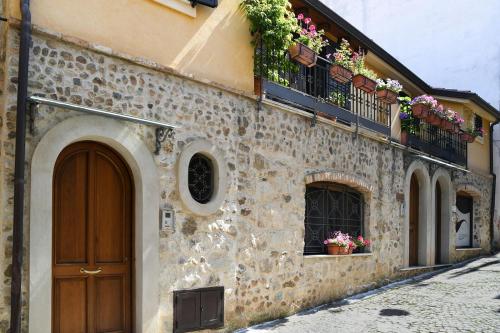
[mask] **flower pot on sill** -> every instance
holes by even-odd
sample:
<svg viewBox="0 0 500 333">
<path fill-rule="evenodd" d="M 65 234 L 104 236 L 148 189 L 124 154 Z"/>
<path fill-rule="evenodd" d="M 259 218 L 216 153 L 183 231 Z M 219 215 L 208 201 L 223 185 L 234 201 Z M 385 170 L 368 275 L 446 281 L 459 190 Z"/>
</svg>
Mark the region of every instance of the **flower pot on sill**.
<svg viewBox="0 0 500 333">
<path fill-rule="evenodd" d="M 395 104 L 397 101 L 398 94 L 391 90 L 387 89 L 382 89 L 384 90 L 377 90 L 377 96 L 379 100 L 388 104 Z"/>
<path fill-rule="evenodd" d="M 462 140 L 467 142 L 468 143 L 473 143 L 475 139 L 475 137 L 469 133 L 462 132 L 460 136 Z"/>
<path fill-rule="evenodd" d="M 429 113 L 430 109 L 430 107 L 424 104 L 415 104 L 413 105 L 412 106 L 412 113 L 414 117 L 421 119 L 423 119 L 427 117 Z"/>
<path fill-rule="evenodd" d="M 330 67 L 330 76 L 335 80 L 340 83 L 344 84 L 348 82 L 352 79 L 353 73 L 353 72 L 340 65 L 336 64 L 335 64 Z"/>
<path fill-rule="evenodd" d="M 408 132 L 406 130 L 402 130 L 401 133 L 400 139 L 400 143 L 403 145 L 407 145 L 408 143 Z"/>
<path fill-rule="evenodd" d="M 344 248 L 335 244 L 327 244 L 327 250 L 329 255 L 336 255 L 343 254 L 344 250 Z"/>
<path fill-rule="evenodd" d="M 302 64 L 307 67 L 311 67 L 315 65 L 317 60 L 317 54 L 311 49 L 303 44 L 299 43 L 296 44 L 291 46 L 290 45 L 289 50 L 290 58 Z"/>
<path fill-rule="evenodd" d="M 373 80 L 363 75 L 359 74 L 355 75 L 352 80 L 355 87 L 364 91 L 370 94 L 374 93 L 374 92 L 376 88 L 376 81 Z"/>
<path fill-rule="evenodd" d="M 428 115 L 426 119 L 424 120 L 428 123 L 435 126 L 439 126 L 440 124 L 442 119 L 435 113 L 431 111 Z"/>
</svg>

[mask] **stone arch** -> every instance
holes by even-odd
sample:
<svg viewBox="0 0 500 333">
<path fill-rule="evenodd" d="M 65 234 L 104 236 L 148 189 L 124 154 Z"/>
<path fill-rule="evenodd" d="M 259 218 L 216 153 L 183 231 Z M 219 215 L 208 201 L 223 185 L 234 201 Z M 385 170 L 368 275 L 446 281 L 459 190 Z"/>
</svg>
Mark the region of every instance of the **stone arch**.
<svg viewBox="0 0 500 333">
<path fill-rule="evenodd" d="M 414 173 L 416 175 L 419 185 L 419 206 L 418 237 L 418 265 L 430 265 L 431 261 L 430 254 L 431 226 L 429 222 L 431 219 L 430 202 L 431 198 L 430 193 L 430 176 L 426 164 L 419 160 L 416 160 L 411 163 L 407 170 L 404 185 L 405 201 L 404 208 L 405 212 L 404 217 L 403 237 L 404 243 L 403 267 L 409 267 L 409 255 L 410 241 L 409 237 L 410 189 L 411 178 Z"/>
<path fill-rule="evenodd" d="M 431 210 L 432 214 L 431 223 L 431 230 L 432 232 L 431 239 L 437 240 L 436 235 L 436 224 L 438 220 L 438 214 L 440 213 L 441 224 L 440 233 L 440 249 L 436 248 L 436 242 L 431 242 L 431 264 L 434 263 L 436 257 L 435 254 L 438 250 L 440 259 L 440 263 L 450 263 L 450 254 L 453 248 L 452 235 L 454 228 L 452 228 L 452 208 L 454 200 L 454 192 L 450 174 L 444 168 L 440 168 L 433 174 L 431 182 L 432 186 L 431 197 Z M 441 204 L 441 212 L 436 211 L 436 200 L 440 200 Z M 436 198 L 438 183 L 441 191 L 441 198 Z"/>
<path fill-rule="evenodd" d="M 458 184 L 456 187 L 456 191 L 454 192 L 461 192 L 465 193 L 469 195 L 475 199 L 479 199 L 482 195 L 482 193 L 476 186 L 469 184 Z"/>
<path fill-rule="evenodd" d="M 456 208 L 456 197 L 458 193 L 466 194 L 472 198 L 473 202 L 474 211 L 479 208 L 479 212 L 484 205 L 483 194 L 476 186 L 466 183 L 461 184 L 456 184 L 454 193 L 453 202 Z M 472 242 L 471 246 L 475 248 L 481 247 L 481 242 L 483 241 L 481 238 L 481 234 L 479 231 L 480 225 L 474 222 L 474 217 L 471 223 L 472 223 Z M 452 238 L 454 247 L 455 249 L 456 234 L 455 230 L 453 230 Z"/>
<path fill-rule="evenodd" d="M 316 182 L 329 182 L 336 183 L 348 186 L 362 193 L 366 197 L 371 195 L 373 191 L 373 186 L 358 176 L 351 175 L 344 173 L 340 172 L 328 171 L 323 171 L 319 172 L 308 173 L 305 177 L 305 183 L 310 184 Z"/>
<path fill-rule="evenodd" d="M 159 243 L 158 218 L 160 189 L 158 182 L 158 171 L 150 151 L 123 122 L 96 116 L 78 116 L 63 121 L 48 131 L 42 138 L 36 147 L 31 162 L 31 168 L 29 250 L 29 332 L 51 332 L 52 266 L 52 179 L 55 163 L 61 151 L 70 144 L 79 141 L 90 140 L 105 143 L 117 151 L 123 158 L 131 169 L 135 186 L 135 289 L 135 324 L 137 332 L 156 332 L 158 328 L 159 296 Z"/>
</svg>

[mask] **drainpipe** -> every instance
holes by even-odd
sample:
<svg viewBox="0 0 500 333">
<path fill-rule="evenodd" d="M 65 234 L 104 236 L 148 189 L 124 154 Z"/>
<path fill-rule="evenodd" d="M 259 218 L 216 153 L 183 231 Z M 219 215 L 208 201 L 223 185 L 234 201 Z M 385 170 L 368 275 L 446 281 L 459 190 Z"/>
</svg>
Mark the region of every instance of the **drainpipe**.
<svg viewBox="0 0 500 333">
<path fill-rule="evenodd" d="M 16 124 L 15 163 L 14 198 L 13 231 L 12 260 L 11 301 L 11 310 L 10 333 L 20 333 L 21 321 L 22 297 L 21 292 L 23 257 L 23 231 L 24 207 L 25 159 L 26 120 L 27 102 L 28 78 L 29 54 L 29 48 L 31 40 L 31 23 L 30 4 L 29 0 L 21 0 L 21 12 L 22 16 L 19 55 Z"/>
<path fill-rule="evenodd" d="M 496 175 L 494 171 L 493 156 L 493 139 L 494 126 L 498 124 L 500 120 L 496 120 L 490 127 L 490 145 L 489 149 L 490 159 L 490 173 L 493 177 L 492 191 L 490 207 L 490 219 L 491 217 L 490 226 L 490 251 L 493 252 L 494 248 L 493 249 L 494 239 L 494 227 L 495 219 L 494 221 L 495 210 L 496 188 Z"/>
</svg>

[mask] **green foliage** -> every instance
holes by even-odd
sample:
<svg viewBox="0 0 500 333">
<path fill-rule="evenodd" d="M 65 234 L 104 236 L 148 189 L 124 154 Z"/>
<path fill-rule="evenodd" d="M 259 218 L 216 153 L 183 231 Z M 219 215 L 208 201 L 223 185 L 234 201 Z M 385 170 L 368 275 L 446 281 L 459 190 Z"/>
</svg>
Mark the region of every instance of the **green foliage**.
<svg viewBox="0 0 500 333">
<path fill-rule="evenodd" d="M 341 107 L 345 107 L 347 99 L 345 94 L 342 93 L 337 91 L 335 91 L 330 94 L 330 100 L 332 103 Z"/>
<path fill-rule="evenodd" d="M 297 30 L 297 20 L 291 9 L 291 3 L 287 0 L 243 0 L 240 5 L 245 13 L 247 18 L 250 22 L 250 33 L 255 36 L 254 45 L 260 37 L 265 46 L 270 47 L 277 50 L 286 51 L 293 42 L 293 35 Z"/>
</svg>

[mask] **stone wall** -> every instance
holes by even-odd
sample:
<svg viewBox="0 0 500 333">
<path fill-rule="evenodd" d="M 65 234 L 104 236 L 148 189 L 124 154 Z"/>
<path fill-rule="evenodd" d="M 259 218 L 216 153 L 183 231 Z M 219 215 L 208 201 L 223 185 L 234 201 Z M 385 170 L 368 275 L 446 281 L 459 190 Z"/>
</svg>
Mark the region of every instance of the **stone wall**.
<svg viewBox="0 0 500 333">
<path fill-rule="evenodd" d="M 378 285 L 399 277 L 403 261 L 401 204 L 404 196 L 405 163 L 403 151 L 399 148 L 323 122 L 311 127 L 310 119 L 267 104 L 259 110 L 256 100 L 136 64 L 42 35 L 34 35 L 29 76 L 29 94 L 40 94 L 50 98 L 179 125 L 174 139 L 167 139 L 158 156 L 154 156 L 160 178 L 162 204 L 175 209 L 176 223 L 173 232 L 160 232 L 160 309 L 161 331 L 171 331 L 173 311 L 172 292 L 178 289 L 223 285 L 226 289 L 225 302 L 226 328 L 230 329 L 294 312 Z M 366 233 L 373 243 L 368 254 L 341 257 L 303 256 L 305 193 L 306 184 L 317 175 L 325 173 L 346 184 L 364 189 Z M 177 191 L 176 160 L 186 144 L 199 138 L 208 140 L 224 152 L 229 186 L 224 204 L 216 214 L 206 217 L 192 215 L 184 208 Z M 2 181 L 2 193 L 7 194 L 2 202 L 1 255 L 0 267 L 4 273 L 0 293 L 0 321 L 4 328 L 9 315 L 10 278 L 9 273 L 12 220 L 12 193 L 9 182 L 12 176 L 14 134 L 3 129 L 3 149 L 11 153 L 2 156 L 7 170 Z M 48 130 L 63 120 L 79 114 L 41 105 L 34 116 L 34 132 L 27 137 L 27 171 L 36 145 Z M 7 97 L 3 118 L 7 119 L 4 128 L 14 129 L 17 67 L 17 31 L 9 33 Z M 473 183 L 484 193 L 476 217 L 478 242 L 487 250 L 489 246 L 488 236 L 490 183 L 488 179 L 470 174 L 456 179 L 463 183 Z M 154 152 L 154 128 L 130 124 L 130 129 Z M 24 326 L 27 320 L 28 268 L 26 264 L 24 279 Z M 25 231 L 28 236 L 29 219 L 27 215 Z"/>
</svg>

